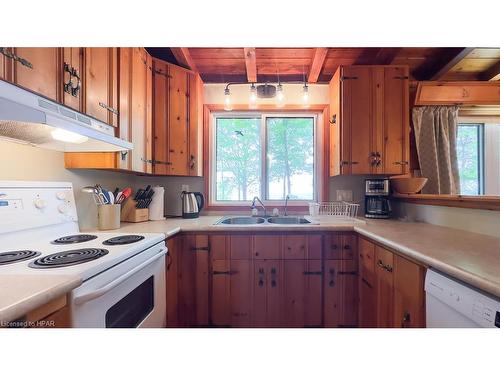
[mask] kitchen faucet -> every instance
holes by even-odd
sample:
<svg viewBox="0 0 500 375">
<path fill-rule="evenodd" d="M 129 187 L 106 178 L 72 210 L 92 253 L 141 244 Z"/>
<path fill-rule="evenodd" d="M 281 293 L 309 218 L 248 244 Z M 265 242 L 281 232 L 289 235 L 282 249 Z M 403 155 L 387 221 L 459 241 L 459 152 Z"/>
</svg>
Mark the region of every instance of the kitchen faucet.
<svg viewBox="0 0 500 375">
<path fill-rule="evenodd" d="M 284 212 L 284 216 L 287 216 L 287 208 L 288 200 L 290 199 L 289 195 L 286 195 L 285 201 Z"/>
<path fill-rule="evenodd" d="M 265 205 L 262 202 L 259 198 L 258 196 L 255 196 L 252 201 L 251 210 L 256 209 L 256 207 L 255 202 L 258 201 L 262 207 L 264 211 L 264 216 L 267 216 L 266 209 Z"/>
</svg>

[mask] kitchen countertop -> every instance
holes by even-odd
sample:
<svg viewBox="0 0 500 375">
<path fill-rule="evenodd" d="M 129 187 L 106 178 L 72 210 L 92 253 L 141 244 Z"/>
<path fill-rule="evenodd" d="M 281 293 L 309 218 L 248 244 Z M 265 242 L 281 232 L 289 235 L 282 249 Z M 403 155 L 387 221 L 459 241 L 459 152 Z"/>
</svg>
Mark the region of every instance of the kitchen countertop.
<svg viewBox="0 0 500 375">
<path fill-rule="evenodd" d="M 122 223 L 122 227 L 115 232 L 163 232 L 168 238 L 180 232 L 213 231 L 225 232 L 236 231 L 294 231 L 354 231 L 421 263 L 447 274 L 495 296 L 500 297 L 500 238 L 431 224 L 415 222 L 405 222 L 394 220 L 365 220 L 357 222 L 327 223 L 323 222 L 318 225 L 245 225 L 241 226 L 233 225 L 218 226 L 212 225 L 220 220 L 222 216 L 202 216 L 196 219 L 169 218 L 163 221 L 154 221 L 142 223 Z"/>
<path fill-rule="evenodd" d="M 79 277 L 58 275 L 49 276 L 41 275 L 0 275 L 0 327 L 8 322 L 19 318 L 31 311 L 67 293 L 80 285 L 82 280 Z"/>
<path fill-rule="evenodd" d="M 217 226 L 213 225 L 223 216 L 202 216 L 196 219 L 169 218 L 163 221 L 153 221 L 141 223 L 123 223 L 121 228 L 110 232 L 135 233 L 164 233 L 168 238 L 180 232 L 229 232 L 248 231 L 271 232 L 354 231 L 421 263 L 454 277 L 500 298 L 500 238 L 423 223 L 405 222 L 394 220 L 371 220 L 351 222 L 322 222 L 317 225 L 233 225 Z M 0 323 L 16 319 L 81 285 L 81 278 L 66 276 L 28 276 L 0 275 Z"/>
</svg>

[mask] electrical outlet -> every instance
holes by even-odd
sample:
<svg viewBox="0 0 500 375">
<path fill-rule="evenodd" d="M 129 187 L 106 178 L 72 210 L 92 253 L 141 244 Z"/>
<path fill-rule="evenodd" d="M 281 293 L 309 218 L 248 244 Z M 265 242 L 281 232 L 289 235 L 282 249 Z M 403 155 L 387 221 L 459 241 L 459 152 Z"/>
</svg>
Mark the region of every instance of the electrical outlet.
<svg viewBox="0 0 500 375">
<path fill-rule="evenodd" d="M 187 184 L 182 184 L 181 187 L 181 191 L 186 191 L 186 192 L 190 191 L 189 189 L 189 185 Z"/>
<path fill-rule="evenodd" d="M 352 190 L 336 190 L 336 200 L 339 201 L 352 202 L 353 200 L 353 195 Z"/>
</svg>

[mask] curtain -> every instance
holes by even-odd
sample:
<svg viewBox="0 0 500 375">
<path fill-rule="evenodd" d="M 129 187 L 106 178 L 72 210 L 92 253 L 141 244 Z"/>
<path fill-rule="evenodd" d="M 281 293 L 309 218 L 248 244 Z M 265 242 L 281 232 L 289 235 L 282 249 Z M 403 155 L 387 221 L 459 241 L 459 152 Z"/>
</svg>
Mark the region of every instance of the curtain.
<svg viewBox="0 0 500 375">
<path fill-rule="evenodd" d="M 428 181 L 422 192 L 429 194 L 460 194 L 460 188 L 456 144 L 458 113 L 459 106 L 423 106 L 413 108 L 413 119 L 416 144 L 422 177 L 428 177 Z"/>
</svg>

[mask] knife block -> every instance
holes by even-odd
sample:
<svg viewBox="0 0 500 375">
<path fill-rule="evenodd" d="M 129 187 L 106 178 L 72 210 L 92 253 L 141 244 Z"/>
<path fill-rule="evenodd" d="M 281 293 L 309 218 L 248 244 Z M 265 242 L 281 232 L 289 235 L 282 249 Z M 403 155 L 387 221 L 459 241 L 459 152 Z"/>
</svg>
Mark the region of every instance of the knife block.
<svg viewBox="0 0 500 375">
<path fill-rule="evenodd" d="M 149 209 L 147 208 L 138 209 L 136 206 L 137 202 L 130 198 L 124 202 L 122 207 L 121 214 L 121 222 L 130 222 L 135 223 L 149 221 Z"/>
</svg>

